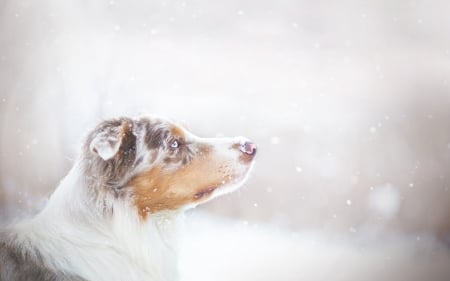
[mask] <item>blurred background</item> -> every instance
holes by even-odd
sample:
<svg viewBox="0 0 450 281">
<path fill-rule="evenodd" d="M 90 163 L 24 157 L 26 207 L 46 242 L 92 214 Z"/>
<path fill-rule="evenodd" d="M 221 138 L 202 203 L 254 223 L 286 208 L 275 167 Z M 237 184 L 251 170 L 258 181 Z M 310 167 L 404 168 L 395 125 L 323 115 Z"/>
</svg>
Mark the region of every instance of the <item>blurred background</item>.
<svg viewBox="0 0 450 281">
<path fill-rule="evenodd" d="M 166 1 L 119 0 L 41 1 L 0 0 L 0 223 L 38 211 L 74 162 L 86 132 L 102 119 L 122 115 L 159 114 L 184 122 L 190 130 L 201 136 L 244 135 L 259 144 L 257 162 L 250 181 L 240 191 L 189 211 L 181 266 L 186 280 L 450 280 L 450 3 L 444 0 L 422 1 L 398 0 L 365 1 L 245 0 L 210 1 L 206 0 Z"/>
</svg>

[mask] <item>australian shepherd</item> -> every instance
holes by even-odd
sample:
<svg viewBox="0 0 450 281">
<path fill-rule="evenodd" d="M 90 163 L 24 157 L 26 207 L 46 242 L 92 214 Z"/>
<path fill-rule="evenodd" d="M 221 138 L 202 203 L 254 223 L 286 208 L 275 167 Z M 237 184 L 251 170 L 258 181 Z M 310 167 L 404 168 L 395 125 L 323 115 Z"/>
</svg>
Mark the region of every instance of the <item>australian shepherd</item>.
<svg viewBox="0 0 450 281">
<path fill-rule="evenodd" d="M 231 138 L 200 138 L 178 125 L 163 118 L 151 117 L 121 118 L 103 121 L 88 135 L 80 156 L 72 168 L 56 189 L 45 208 L 33 218 L 14 225 L 0 232 L 0 280 L 15 281 L 37 280 L 41 281 L 80 280 L 100 281 L 125 280 L 171 281 L 178 279 L 176 234 L 179 220 L 185 210 L 237 189 L 247 178 L 256 153 L 256 145 L 243 137 Z"/>
</svg>

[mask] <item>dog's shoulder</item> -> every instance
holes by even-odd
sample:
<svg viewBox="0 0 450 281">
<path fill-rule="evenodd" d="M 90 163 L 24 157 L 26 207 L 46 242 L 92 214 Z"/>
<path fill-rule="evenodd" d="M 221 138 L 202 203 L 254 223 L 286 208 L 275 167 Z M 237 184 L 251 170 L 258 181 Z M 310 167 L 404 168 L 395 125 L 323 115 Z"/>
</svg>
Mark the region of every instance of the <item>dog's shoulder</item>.
<svg viewBox="0 0 450 281">
<path fill-rule="evenodd" d="M 37 250 L 28 248 L 26 248 L 31 246 L 25 246 L 18 245 L 11 239 L 7 233 L 0 231 L 0 281 L 30 281 L 34 280 L 47 281 L 83 281 L 83 279 L 78 277 L 66 274 L 63 272 L 56 272 L 45 265 L 42 258 Z"/>
</svg>

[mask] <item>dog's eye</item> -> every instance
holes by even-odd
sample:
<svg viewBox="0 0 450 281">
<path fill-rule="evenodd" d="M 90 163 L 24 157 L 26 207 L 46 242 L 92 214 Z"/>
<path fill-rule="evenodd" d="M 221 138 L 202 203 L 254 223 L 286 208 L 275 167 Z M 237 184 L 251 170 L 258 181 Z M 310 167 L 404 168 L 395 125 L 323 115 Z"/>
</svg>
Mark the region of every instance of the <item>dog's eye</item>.
<svg viewBox="0 0 450 281">
<path fill-rule="evenodd" d="M 174 149 L 178 148 L 179 146 L 179 142 L 177 140 L 173 140 L 170 144 L 170 147 Z"/>
</svg>

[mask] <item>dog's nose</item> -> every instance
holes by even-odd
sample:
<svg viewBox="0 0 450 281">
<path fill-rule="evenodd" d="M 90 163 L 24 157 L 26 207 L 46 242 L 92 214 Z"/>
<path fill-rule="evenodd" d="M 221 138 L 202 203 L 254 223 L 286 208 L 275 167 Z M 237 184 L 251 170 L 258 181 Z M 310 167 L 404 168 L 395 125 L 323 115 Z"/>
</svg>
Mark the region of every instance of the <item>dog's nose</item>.
<svg viewBox="0 0 450 281">
<path fill-rule="evenodd" d="M 240 143 L 240 151 L 251 156 L 254 156 L 256 153 L 257 148 L 256 144 L 250 141 L 244 141 Z"/>
</svg>

